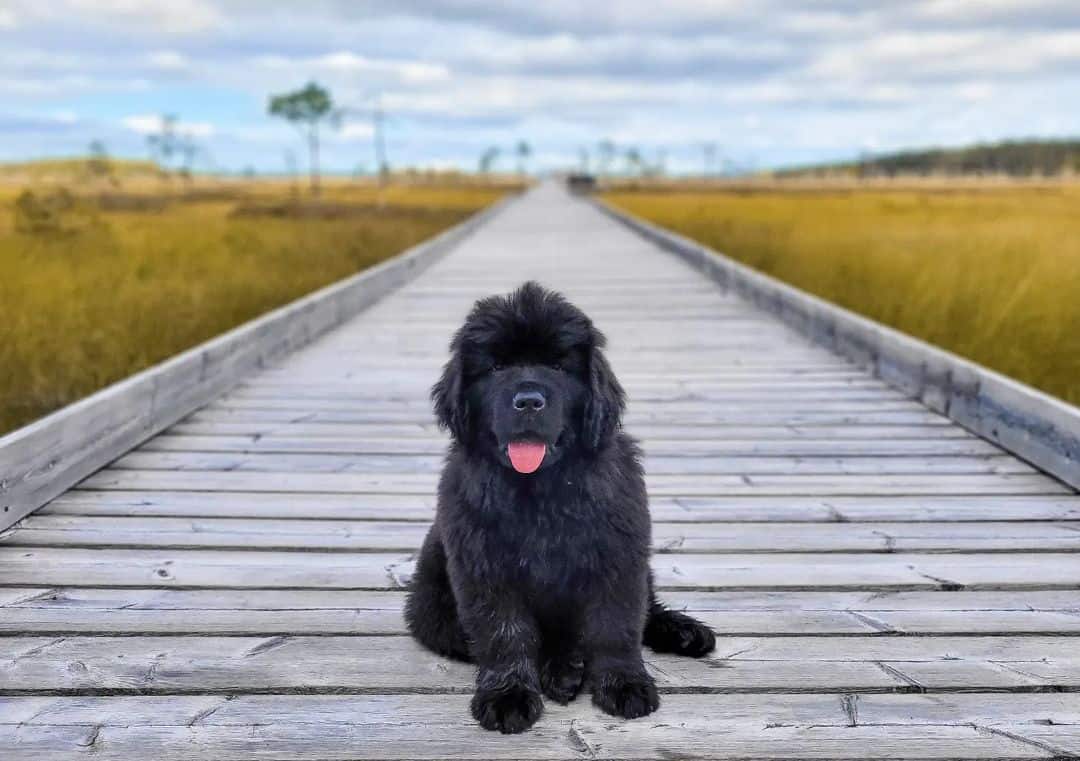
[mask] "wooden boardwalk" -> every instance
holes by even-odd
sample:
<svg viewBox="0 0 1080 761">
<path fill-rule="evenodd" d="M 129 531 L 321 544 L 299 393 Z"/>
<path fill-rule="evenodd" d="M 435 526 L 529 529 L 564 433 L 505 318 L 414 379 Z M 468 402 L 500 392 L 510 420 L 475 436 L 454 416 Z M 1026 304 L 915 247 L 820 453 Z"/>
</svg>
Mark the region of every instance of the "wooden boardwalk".
<svg viewBox="0 0 1080 761">
<path fill-rule="evenodd" d="M 505 209 L 437 265 L 345 326 L 239 386 L 28 517 L 0 538 L 0 759 L 296 759 L 1059 758 L 1080 755 L 1080 496 L 1072 489 L 963 430 L 748 306 L 585 202 L 544 185 Z M 655 526 L 655 572 L 666 600 L 694 611 L 720 634 L 716 652 L 704 662 L 645 654 L 664 694 L 660 712 L 629 723 L 598 713 L 585 697 L 566 708 L 550 704 L 535 729 L 506 737 L 478 729 L 467 712 L 472 670 L 421 651 L 405 634 L 400 610 L 413 556 L 429 520 L 443 443 L 426 401 L 451 333 L 476 297 L 510 289 L 528 276 L 565 291 L 609 334 L 613 364 L 631 395 L 627 428 L 644 441 Z"/>
</svg>

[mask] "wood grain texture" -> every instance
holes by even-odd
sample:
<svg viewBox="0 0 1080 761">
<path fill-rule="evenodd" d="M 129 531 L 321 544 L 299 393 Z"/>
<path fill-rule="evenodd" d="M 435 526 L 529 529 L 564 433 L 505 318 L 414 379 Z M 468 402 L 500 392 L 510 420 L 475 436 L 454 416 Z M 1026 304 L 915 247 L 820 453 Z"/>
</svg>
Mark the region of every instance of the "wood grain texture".
<svg viewBox="0 0 1080 761">
<path fill-rule="evenodd" d="M 803 475 L 1002 474 L 1035 474 L 1034 469 L 1008 455 L 938 456 L 903 455 L 859 456 L 757 456 L 753 455 L 714 457 L 678 452 L 666 455 L 647 454 L 643 464 L 651 475 L 763 475 L 780 474 Z M 263 472 L 318 473 L 439 473 L 443 460 L 443 455 L 391 454 L 282 453 L 156 452 L 146 451 L 125 455 L 111 465 L 111 469 L 134 470 Z"/>
<path fill-rule="evenodd" d="M 159 758 L 164 760 L 225 758 L 264 759 L 407 759 L 430 758 L 505 759 L 548 759 L 734 758 L 939 759 L 1015 759 L 1060 757 L 1076 736 L 1076 712 L 1060 696 L 1022 695 L 1007 704 L 991 694 L 949 696 L 938 703 L 923 696 L 862 695 L 846 702 L 834 695 L 666 695 L 656 716 L 644 722 L 614 722 L 580 699 L 568 707 L 550 706 L 525 743 L 521 737 L 485 733 L 466 719 L 466 696 L 254 696 L 225 699 L 215 696 L 80 698 L 16 698 L 0 708 L 0 750 L 45 759 L 63 759 L 85 755 L 103 759 Z M 883 721 L 849 721 L 851 704 Z M 905 723 L 909 716 L 932 715 L 937 720 Z M 1058 719 L 1053 725 L 1037 723 L 1043 716 Z"/>
<path fill-rule="evenodd" d="M 11 659 L 0 664 L 0 691 L 16 694 L 50 693 L 123 694 L 206 692 L 220 693 L 301 691 L 333 693 L 470 692 L 475 672 L 471 664 L 451 663 L 421 648 L 411 638 L 398 636 L 272 636 L 262 637 L 106 637 L 10 637 L 3 640 Z M 716 652 L 698 660 L 646 653 L 646 665 L 664 692 L 888 692 L 932 689 L 939 692 L 1006 689 L 1021 691 L 1074 691 L 1080 689 L 1080 657 L 1059 647 L 1067 641 L 1057 637 L 774 637 L 726 637 L 719 639 Z"/>
<path fill-rule="evenodd" d="M 258 519 L 125 517 L 33 515 L 0 536 L 0 546 L 75 547 L 115 547 L 189 549 L 365 551 L 415 551 L 420 547 L 429 527 L 428 522 Z M 655 553 L 819 552 L 823 553 L 852 552 L 885 553 L 906 552 L 966 553 L 975 552 L 1049 552 L 1080 551 L 1080 532 L 1073 524 L 1046 522 L 898 523 L 869 522 L 850 525 L 835 522 L 811 524 L 773 522 L 732 524 L 727 522 L 653 523 L 653 545 Z"/>
<path fill-rule="evenodd" d="M 735 438 L 713 439 L 706 438 L 678 440 L 651 438 L 647 441 L 646 454 L 650 456 L 706 457 L 870 457 L 893 456 L 916 457 L 959 456 L 992 456 L 1001 453 L 992 444 L 973 438 L 887 438 L 860 440 L 829 438 Z M 259 437 L 227 435 L 190 435 L 174 434 L 156 436 L 140 447 L 137 452 L 229 453 L 234 454 L 263 453 L 313 453 L 356 456 L 383 455 L 443 455 L 448 443 L 442 438 L 409 438 L 367 437 L 360 435 L 327 436 L 269 435 Z"/>
<path fill-rule="evenodd" d="M 767 312 L 753 307 L 583 203 L 545 185 L 510 207 L 416 279 L 290 356 L 275 356 L 261 372 L 234 372 L 231 389 L 136 449 L 115 449 L 115 461 L 0 535 L 0 758 L 25 759 L 431 759 L 972 759 L 1071 758 L 1080 746 L 1080 498 L 1075 491 L 909 398 L 853 364 L 814 345 Z M 599 713 L 584 695 L 567 708 L 551 704 L 527 736 L 504 737 L 479 730 L 467 712 L 473 669 L 421 651 L 406 634 L 401 609 L 418 546 L 434 513 L 434 484 L 446 440 L 428 411 L 427 392 L 444 359 L 446 343 L 475 297 L 509 289 L 528 276 L 565 290 L 609 335 L 611 361 L 630 393 L 627 428 L 644 443 L 654 525 L 654 567 L 662 598 L 716 629 L 718 651 L 700 661 L 645 654 L 664 695 L 658 714 L 628 723 Z"/>
<path fill-rule="evenodd" d="M 1064 521 L 1080 519 L 1080 497 L 1010 496 L 989 495 L 943 496 L 881 495 L 850 496 L 756 495 L 699 497 L 651 497 L 650 506 L 654 520 L 672 522 L 720 521 L 731 522 L 830 522 L 891 521 L 895 522 Z M 329 494 L 285 494 L 246 492 L 212 493 L 159 490 L 96 491 L 79 489 L 68 492 L 40 510 L 38 515 L 62 515 L 225 517 L 323 519 L 426 520 L 434 514 L 434 494 L 380 494 L 351 495 Z"/>
<path fill-rule="evenodd" d="M 44 547 L 0 547 L 0 584 L 13 585 L 220 588 L 389 589 L 405 588 L 413 568 L 413 553 L 292 551 L 95 549 Z M 889 553 L 803 553 L 656 554 L 652 564 L 658 587 L 674 589 L 873 589 L 883 591 L 911 589 L 1013 589 L 1046 588 L 1080 590 L 1080 552 L 947 554 Z"/>
<path fill-rule="evenodd" d="M 255 635 L 406 635 L 402 614 L 403 593 L 390 591 L 318 590 L 125 589 L 56 587 L 3 589 L 11 603 L 0 608 L 0 635 L 132 634 Z M 1057 636 L 1080 636 L 1080 614 L 1068 607 L 1076 603 L 1075 593 L 1043 591 L 1017 592 L 911 592 L 877 596 L 860 592 L 663 592 L 664 600 L 674 607 L 691 611 L 719 634 L 730 636 L 938 636 L 1039 634 Z"/>
<path fill-rule="evenodd" d="M 809 475 L 768 473 L 763 475 L 722 474 L 687 475 L 645 475 L 650 494 L 658 496 L 688 497 L 718 495 L 852 495 L 871 494 L 928 495 L 1056 495 L 1073 494 L 1067 487 L 1040 474 L 835 474 Z M 437 473 L 391 473 L 383 474 L 343 473 L 212 471 L 178 472 L 174 471 L 106 469 L 87 478 L 79 484 L 80 489 L 131 491 L 136 490 L 193 491 L 215 493 L 232 492 L 431 495 L 435 490 Z"/>
</svg>

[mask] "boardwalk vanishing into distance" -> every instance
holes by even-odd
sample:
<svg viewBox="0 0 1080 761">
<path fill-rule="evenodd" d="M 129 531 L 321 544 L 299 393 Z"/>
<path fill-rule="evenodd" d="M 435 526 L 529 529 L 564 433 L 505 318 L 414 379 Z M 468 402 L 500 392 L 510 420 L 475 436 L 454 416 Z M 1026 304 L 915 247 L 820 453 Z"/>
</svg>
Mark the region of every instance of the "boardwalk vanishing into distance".
<svg viewBox="0 0 1080 761">
<path fill-rule="evenodd" d="M 0 539 L 0 759 L 19 759 L 538 759 L 817 758 L 1008 759 L 1080 757 L 1080 500 L 1074 489 L 954 424 L 741 300 L 593 206 L 549 183 L 508 204 L 431 268 L 333 332 L 241 383 L 20 521 Z M 643 441 L 653 509 L 656 577 L 664 598 L 706 620 L 719 634 L 716 653 L 702 661 L 645 654 L 664 695 L 657 714 L 627 722 L 599 713 L 584 695 L 567 708 L 551 704 L 529 733 L 507 737 L 478 728 L 467 711 L 473 669 L 435 657 L 406 637 L 401 610 L 412 561 L 431 515 L 445 437 L 435 428 L 426 394 L 445 358 L 447 341 L 476 297 L 509 290 L 528 277 L 564 291 L 609 335 L 611 361 L 631 396 L 626 428 Z"/>
</svg>

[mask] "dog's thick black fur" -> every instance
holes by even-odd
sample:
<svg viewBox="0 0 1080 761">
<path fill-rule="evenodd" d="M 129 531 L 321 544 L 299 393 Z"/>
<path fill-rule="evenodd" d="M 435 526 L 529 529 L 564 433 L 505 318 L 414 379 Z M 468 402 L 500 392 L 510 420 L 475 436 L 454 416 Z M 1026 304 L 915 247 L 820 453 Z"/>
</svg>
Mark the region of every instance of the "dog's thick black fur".
<svg viewBox="0 0 1080 761">
<path fill-rule="evenodd" d="M 436 416 L 453 436 L 440 482 L 436 520 L 425 540 L 411 584 L 405 613 L 410 630 L 421 643 L 439 654 L 477 663 L 477 687 L 471 711 L 483 727 L 509 733 L 526 730 L 542 714 L 542 694 L 564 705 L 588 684 L 595 704 L 610 714 L 628 718 L 643 716 L 658 708 L 659 696 L 642 660 L 641 643 L 657 651 L 699 657 L 713 650 L 714 632 L 687 615 L 668 609 L 655 598 L 649 564 L 651 529 L 639 448 L 619 427 L 625 396 L 601 350 L 605 340 L 586 315 L 559 295 L 528 282 L 510 295 L 479 300 L 451 343 L 451 357 L 432 392 Z M 510 456 L 512 443 L 522 442 L 544 456 L 538 467 Z"/>
</svg>

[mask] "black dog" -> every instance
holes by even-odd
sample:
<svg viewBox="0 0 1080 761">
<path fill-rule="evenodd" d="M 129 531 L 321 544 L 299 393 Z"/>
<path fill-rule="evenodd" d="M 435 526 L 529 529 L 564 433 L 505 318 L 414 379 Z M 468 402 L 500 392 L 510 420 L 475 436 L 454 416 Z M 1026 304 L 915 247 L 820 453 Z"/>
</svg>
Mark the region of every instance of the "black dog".
<svg viewBox="0 0 1080 761">
<path fill-rule="evenodd" d="M 644 716 L 659 707 L 658 693 L 642 662 L 641 642 L 655 650 L 699 657 L 714 649 L 714 633 L 695 619 L 665 608 L 654 596 L 649 564 L 651 528 L 639 449 L 619 428 L 625 395 L 601 351 L 606 340 L 583 313 L 559 295 L 528 282 L 511 295 L 480 300 L 452 341 L 451 357 L 432 393 L 437 419 L 453 436 L 439 486 L 436 521 L 427 536 L 412 580 L 405 613 L 411 632 L 422 644 L 442 655 L 478 663 L 477 689 L 471 705 L 474 717 L 486 728 L 509 733 L 528 729 L 542 713 L 541 693 L 563 705 L 574 698 L 588 677 L 594 703 L 608 713 L 627 718 Z"/>
</svg>

